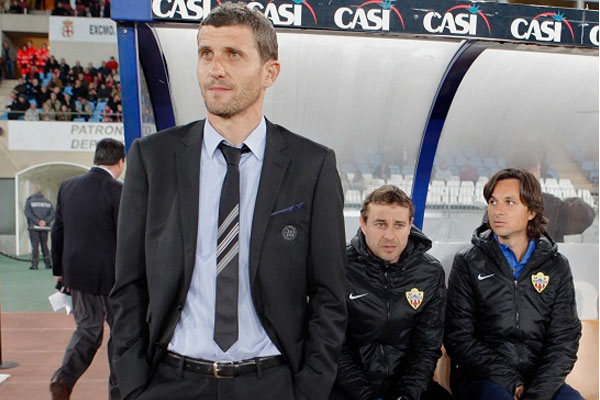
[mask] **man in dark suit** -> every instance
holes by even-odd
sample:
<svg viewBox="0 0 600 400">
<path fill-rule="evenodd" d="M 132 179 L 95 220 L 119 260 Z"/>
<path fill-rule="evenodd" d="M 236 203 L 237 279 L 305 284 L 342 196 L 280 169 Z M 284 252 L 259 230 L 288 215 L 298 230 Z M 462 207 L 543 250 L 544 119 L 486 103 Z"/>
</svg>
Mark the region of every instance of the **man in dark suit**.
<svg viewBox="0 0 600 400">
<path fill-rule="evenodd" d="M 117 221 L 122 185 L 117 179 L 123 170 L 125 153 L 123 144 L 113 139 L 104 139 L 97 143 L 94 159 L 94 167 L 87 173 L 68 180 L 61 184 L 57 197 L 56 218 L 52 230 L 52 243 L 53 273 L 57 278 L 57 283 L 64 285 L 69 290 L 73 300 L 73 311 L 77 327 L 68 346 L 61 366 L 53 375 L 50 386 L 53 400 L 61 400 L 68 399 L 75 383 L 88 367 L 102 342 L 104 320 L 112 327 L 113 316 L 107 297 L 115 281 L 115 264 Z M 121 398 L 111 366 L 111 374 L 109 382 L 110 400 Z M 108 347 L 110 363 L 112 358 L 112 343 L 109 339 Z"/>
<path fill-rule="evenodd" d="M 122 394 L 128 399 L 230 399 L 327 399 L 336 374 L 336 365 L 345 330 L 344 274 L 345 254 L 342 192 L 333 152 L 264 119 L 262 109 L 265 92 L 275 81 L 279 72 L 276 35 L 270 22 L 261 14 L 238 4 L 224 3 L 203 20 L 198 35 L 198 77 L 209 118 L 134 141 L 128 156 L 128 169 L 120 213 L 116 283 L 110 296 L 115 316 L 113 335 L 115 345 L 114 364 Z"/>
</svg>

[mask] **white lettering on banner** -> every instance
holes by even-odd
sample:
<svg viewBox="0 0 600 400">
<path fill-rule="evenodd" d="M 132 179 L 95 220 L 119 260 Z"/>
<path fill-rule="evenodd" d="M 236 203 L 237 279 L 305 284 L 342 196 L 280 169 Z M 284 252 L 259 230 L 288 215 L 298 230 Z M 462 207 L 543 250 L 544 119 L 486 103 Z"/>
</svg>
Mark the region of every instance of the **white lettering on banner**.
<svg viewBox="0 0 600 400">
<path fill-rule="evenodd" d="M 8 126 L 9 150 L 34 151 L 93 151 L 98 141 L 108 137 L 124 142 L 123 125 L 119 123 L 84 123 L 62 122 L 40 122 L 18 121 L 9 121 Z"/>
<path fill-rule="evenodd" d="M 155 15 L 162 18 L 172 18 L 177 12 L 182 19 L 197 20 L 202 19 L 204 15 L 204 10 L 202 6 L 202 0 L 168 0 L 166 4 L 171 4 L 171 8 L 166 12 L 161 12 L 161 6 L 164 2 L 164 0 L 153 0 L 152 5 L 152 10 Z"/>
<path fill-rule="evenodd" d="M 558 43 L 561 42 L 562 24 L 563 23 L 551 20 L 544 21 L 540 21 L 536 19 L 529 22 L 522 18 L 516 18 L 511 25 L 511 33 L 514 38 L 519 39 L 530 40 L 532 35 L 535 40 L 548 42 L 553 41 Z"/>
<path fill-rule="evenodd" d="M 257 9 L 263 12 L 265 16 L 271 20 L 276 25 L 288 25 L 301 26 L 302 22 L 302 5 L 298 4 L 281 4 L 277 6 L 273 3 L 269 3 L 265 6 L 258 2 L 250 2 L 247 7 L 252 10 Z"/>
<path fill-rule="evenodd" d="M 362 29 L 367 30 L 378 30 L 389 31 L 390 27 L 390 10 L 380 9 L 371 9 L 367 11 L 362 8 L 357 9 L 354 13 L 351 8 L 346 7 L 342 7 L 337 9 L 334 15 L 334 22 L 339 28 L 346 29 L 355 29 L 357 26 Z"/>
<path fill-rule="evenodd" d="M 454 34 L 462 34 L 477 35 L 477 15 L 475 14 L 460 13 L 455 15 L 451 13 L 445 13 L 443 16 L 437 12 L 427 12 L 423 19 L 423 26 L 425 30 L 431 33 L 442 33 L 446 32 Z"/>
<path fill-rule="evenodd" d="M 590 31 L 590 39 L 591 43 L 597 46 L 599 46 L 600 38 L 600 27 L 599 25 L 595 25 Z"/>
</svg>

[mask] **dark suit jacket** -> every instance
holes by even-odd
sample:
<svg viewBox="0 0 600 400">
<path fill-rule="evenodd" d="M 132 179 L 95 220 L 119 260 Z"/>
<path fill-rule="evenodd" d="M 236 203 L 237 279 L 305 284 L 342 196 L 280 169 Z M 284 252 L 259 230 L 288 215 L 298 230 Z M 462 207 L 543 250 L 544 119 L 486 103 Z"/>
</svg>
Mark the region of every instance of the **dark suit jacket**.
<svg viewBox="0 0 600 400">
<path fill-rule="evenodd" d="M 326 399 L 335 378 L 337 359 L 344 335 L 346 320 L 344 285 L 345 250 L 343 216 L 343 197 L 333 151 L 267 121 L 266 148 L 254 213 L 249 256 L 252 296 L 255 308 L 268 335 L 281 352 L 292 370 L 297 398 Z M 200 159 L 204 121 L 198 121 L 134 141 L 128 156 L 128 167 L 120 213 L 116 284 L 110 296 L 114 312 L 113 342 L 115 347 L 114 366 L 122 393 L 126 396 L 147 384 L 151 370 L 163 357 L 185 302 L 195 262 L 198 223 Z M 287 241 L 282 231 L 291 232 L 295 227 L 297 237 Z"/>
<path fill-rule="evenodd" d="M 101 168 L 94 167 L 88 173 L 69 179 L 61 184 L 57 197 L 55 222 L 52 228 L 52 245 L 53 275 L 62 276 L 64 285 L 87 293 L 108 295 L 114 283 L 115 277 L 115 263 L 117 223 L 122 184 Z"/>
</svg>

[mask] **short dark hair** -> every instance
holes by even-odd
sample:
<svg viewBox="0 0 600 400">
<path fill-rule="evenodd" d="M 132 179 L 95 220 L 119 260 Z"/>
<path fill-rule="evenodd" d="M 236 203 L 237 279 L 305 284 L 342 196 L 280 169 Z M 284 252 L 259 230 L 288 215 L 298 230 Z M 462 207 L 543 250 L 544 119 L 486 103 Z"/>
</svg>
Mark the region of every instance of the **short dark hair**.
<svg viewBox="0 0 600 400">
<path fill-rule="evenodd" d="M 107 138 L 100 140 L 97 144 L 93 161 L 95 165 L 105 165 L 109 166 L 118 164 L 119 161 L 125 159 L 125 149 L 124 144 L 114 139 Z"/>
<path fill-rule="evenodd" d="M 199 29 L 205 26 L 212 26 L 216 27 L 240 25 L 250 28 L 254 34 L 254 37 L 259 54 L 263 63 L 272 60 L 278 60 L 278 46 L 276 33 L 272 24 L 260 11 L 249 9 L 246 3 L 241 2 L 235 3 L 229 2 L 225 2 L 212 10 L 207 17 L 201 21 Z"/>
<path fill-rule="evenodd" d="M 484 197 L 488 203 L 498 182 L 502 180 L 511 179 L 517 179 L 520 183 L 520 200 L 529 210 L 535 213 L 535 217 L 528 222 L 527 231 L 527 235 L 529 239 L 537 239 L 544 233 L 546 225 L 548 221 L 544 214 L 544 202 L 540 184 L 533 174 L 524 169 L 516 168 L 506 168 L 499 171 L 493 175 L 484 187 Z"/>
<path fill-rule="evenodd" d="M 361 217 L 365 222 L 367 219 L 367 211 L 368 205 L 372 203 L 379 204 L 391 205 L 395 204 L 409 209 L 409 217 L 413 219 L 414 213 L 414 204 L 408 195 L 403 191 L 394 185 L 384 185 L 377 189 L 376 189 L 367 195 L 363 202 L 360 212 Z"/>
</svg>

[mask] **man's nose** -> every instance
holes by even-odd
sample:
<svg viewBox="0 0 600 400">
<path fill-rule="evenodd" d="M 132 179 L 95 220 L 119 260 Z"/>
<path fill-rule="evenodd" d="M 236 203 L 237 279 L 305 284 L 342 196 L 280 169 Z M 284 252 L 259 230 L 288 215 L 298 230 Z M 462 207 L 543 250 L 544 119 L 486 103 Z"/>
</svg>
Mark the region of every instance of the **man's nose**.
<svg viewBox="0 0 600 400">
<path fill-rule="evenodd" d="M 383 231 L 383 235 L 384 239 L 389 240 L 393 240 L 395 236 L 394 233 L 393 229 L 392 227 L 388 227 Z"/>
<path fill-rule="evenodd" d="M 209 73 L 211 77 L 215 78 L 218 77 L 222 77 L 225 75 L 225 71 L 223 65 L 219 59 L 215 58 L 210 65 L 209 69 Z"/>
</svg>

